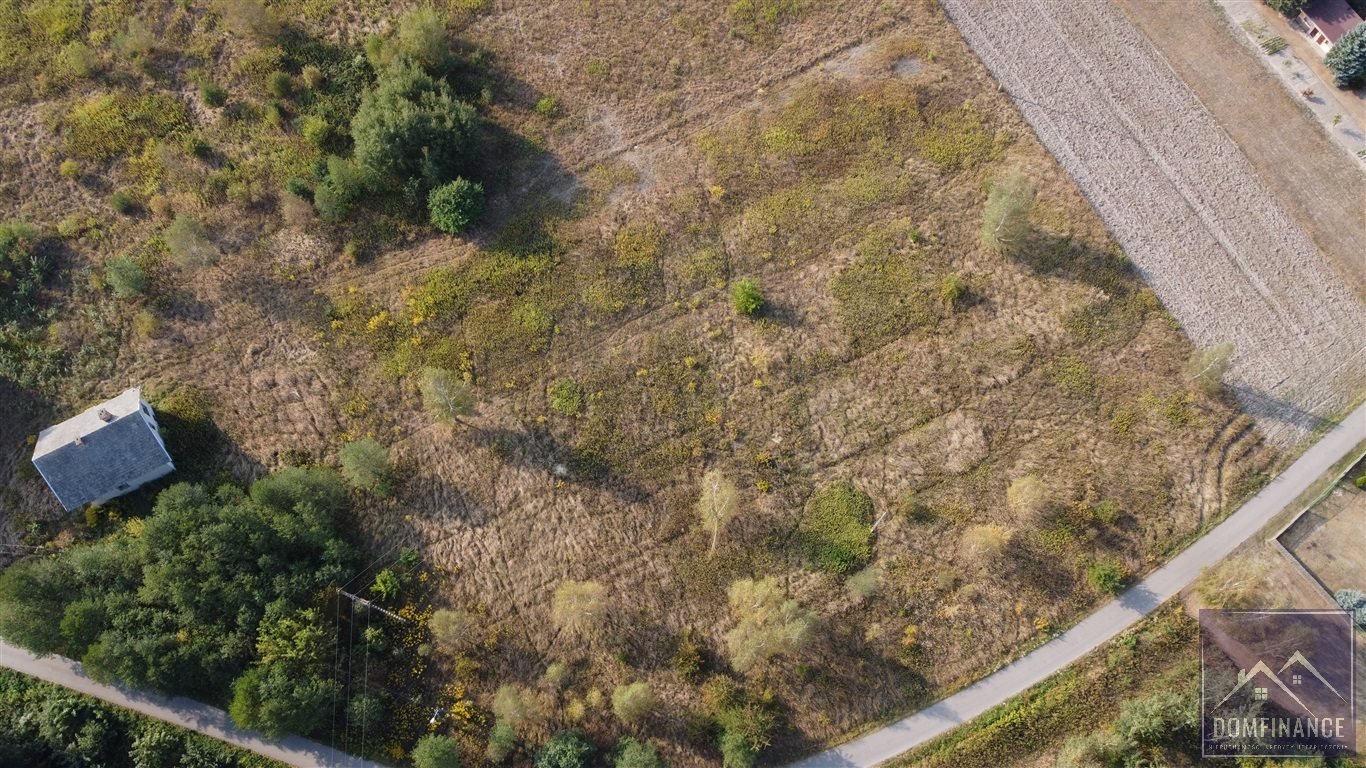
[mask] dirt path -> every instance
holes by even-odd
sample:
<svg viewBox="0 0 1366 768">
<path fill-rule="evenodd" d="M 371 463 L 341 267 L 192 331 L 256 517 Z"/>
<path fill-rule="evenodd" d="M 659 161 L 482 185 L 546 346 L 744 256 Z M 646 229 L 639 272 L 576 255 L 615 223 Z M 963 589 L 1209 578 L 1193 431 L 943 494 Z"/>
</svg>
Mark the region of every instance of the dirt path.
<svg viewBox="0 0 1366 768">
<path fill-rule="evenodd" d="M 1112 4 L 1027 0 L 999 4 L 982 0 L 943 0 L 955 24 L 1017 104 L 1042 141 L 1074 177 L 1128 255 L 1198 347 L 1233 342 L 1236 348 L 1227 381 L 1271 441 L 1287 446 L 1306 437 L 1322 420 L 1354 402 L 1366 380 L 1366 350 L 1358 331 L 1366 322 L 1363 304 L 1321 252 L 1272 197 L 1245 156 L 1135 27 Z"/>
</svg>

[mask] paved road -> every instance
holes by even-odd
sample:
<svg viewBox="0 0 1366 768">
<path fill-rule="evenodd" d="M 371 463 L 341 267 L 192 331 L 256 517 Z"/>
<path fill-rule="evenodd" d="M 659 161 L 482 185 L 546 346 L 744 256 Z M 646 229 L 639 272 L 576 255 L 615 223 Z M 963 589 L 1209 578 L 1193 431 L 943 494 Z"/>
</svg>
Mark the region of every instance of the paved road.
<svg viewBox="0 0 1366 768">
<path fill-rule="evenodd" d="M 1366 438 L 1366 404 L 1362 405 L 1226 520 L 1152 574 L 1055 639 L 982 680 L 917 713 L 843 745 L 797 763 L 793 768 L 869 768 L 922 744 L 978 716 L 1049 677 L 1125 630 L 1192 582 L 1208 567 L 1225 557 L 1301 495 L 1320 476 Z"/>
<path fill-rule="evenodd" d="M 85 675 L 79 663 L 59 656 L 37 657 L 27 651 L 0 641 L 0 665 L 94 697 L 168 723 L 192 730 L 289 765 L 305 768 L 383 768 L 380 764 L 354 757 L 296 735 L 273 741 L 254 731 L 246 731 L 235 727 L 225 711 L 182 697 L 168 698 L 151 693 L 97 683 Z"/>
</svg>

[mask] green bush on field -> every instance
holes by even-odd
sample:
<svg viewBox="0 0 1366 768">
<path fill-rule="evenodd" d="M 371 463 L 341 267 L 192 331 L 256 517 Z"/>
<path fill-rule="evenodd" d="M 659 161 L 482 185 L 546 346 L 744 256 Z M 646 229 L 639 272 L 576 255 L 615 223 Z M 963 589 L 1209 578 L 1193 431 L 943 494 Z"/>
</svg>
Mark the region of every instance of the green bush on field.
<svg viewBox="0 0 1366 768">
<path fill-rule="evenodd" d="M 1342 36 L 1330 50 L 1324 60 L 1325 65 L 1334 73 L 1335 85 L 1340 88 L 1352 88 L 1366 81 L 1366 22 L 1362 22 Z"/>
<path fill-rule="evenodd" d="M 568 417 L 577 417 L 583 413 L 586 397 L 582 386 L 572 379 L 566 378 L 558 381 L 550 387 L 548 393 L 550 397 L 551 407 L 557 412 Z"/>
<path fill-rule="evenodd" d="M 838 482 L 825 487 L 811 497 L 798 525 L 798 537 L 807 556 L 820 569 L 834 573 L 845 573 L 863 566 L 871 556 L 871 524 L 873 516 L 873 504 L 868 496 L 847 482 Z"/>
<path fill-rule="evenodd" d="M 326 173 L 314 192 L 314 205 L 320 216 L 325 220 L 335 222 L 345 219 L 369 188 L 370 180 L 365 170 L 349 159 L 330 155 L 326 162 Z"/>
<path fill-rule="evenodd" d="M 617 755 L 613 763 L 613 768 L 665 768 L 665 764 L 658 755 L 654 746 L 631 737 L 625 737 L 619 741 L 616 747 Z"/>
<path fill-rule="evenodd" d="M 196 269 L 214 264 L 218 257 L 218 251 L 209 240 L 206 232 L 201 224 L 196 220 L 183 214 L 178 214 L 162 233 L 162 238 L 175 263 L 183 269 Z"/>
<path fill-rule="evenodd" d="M 105 281 L 117 298 L 128 298 L 143 294 L 149 286 L 149 281 L 143 268 L 133 258 L 126 256 L 121 256 L 110 259 L 105 266 Z"/>
<path fill-rule="evenodd" d="M 428 196 L 428 205 L 430 221 L 433 226 L 442 231 L 451 234 L 456 234 L 464 231 L 481 215 L 484 202 L 484 191 L 482 185 L 459 178 L 435 188 Z"/>
<path fill-rule="evenodd" d="M 100 66 L 99 56 L 84 43 L 80 41 L 72 41 L 58 55 L 56 62 L 57 71 L 64 77 L 74 79 L 82 79 L 90 77 Z"/>
<path fill-rule="evenodd" d="M 1086 573 L 1087 579 L 1093 588 L 1102 593 L 1112 595 L 1117 594 L 1122 590 L 1129 578 L 1129 571 L 1121 565 L 1110 561 L 1101 561 L 1088 566 Z"/>
<path fill-rule="evenodd" d="M 422 737 L 414 747 L 411 757 L 415 768 L 459 768 L 460 762 L 458 744 L 448 736 L 440 734 L 429 734 Z"/>
<path fill-rule="evenodd" d="M 742 316 L 755 316 L 764 308 L 765 300 L 757 281 L 751 278 L 741 278 L 732 284 L 730 292 L 731 303 L 734 310 Z"/>
<path fill-rule="evenodd" d="M 613 713 L 624 723 L 631 723 L 642 719 L 650 714 L 657 706 L 659 702 L 658 698 L 651 686 L 643 680 L 629 684 L 617 686 L 611 697 Z"/>
<path fill-rule="evenodd" d="M 368 438 L 348 443 L 342 448 L 339 454 L 342 475 L 352 487 L 384 495 L 388 493 L 392 478 L 392 469 L 387 450 L 374 439 Z"/>
<path fill-rule="evenodd" d="M 137 208 L 136 200 L 126 191 L 120 190 L 113 193 L 110 199 L 111 206 L 116 212 L 126 215 L 133 213 Z"/>
<path fill-rule="evenodd" d="M 1036 194 L 1033 185 L 1022 174 L 1013 174 L 992 184 L 984 210 L 981 236 L 982 244 L 993 251 L 1006 252 L 1019 247 L 1029 232 L 1029 214 Z"/>
<path fill-rule="evenodd" d="M 292 95 L 293 91 L 293 81 L 291 77 L 288 73 L 278 70 L 271 73 L 267 78 L 266 83 L 267 91 L 273 96 L 278 99 L 285 99 Z"/>
<path fill-rule="evenodd" d="M 537 752 L 534 762 L 535 768 L 587 768 L 595 751 L 593 745 L 582 732 L 576 729 L 569 729 L 556 734 Z"/>
<path fill-rule="evenodd" d="M 226 104 L 228 94 L 224 88 L 212 82 L 206 81 L 199 85 L 198 91 L 202 102 L 209 108 L 219 108 Z"/>
</svg>

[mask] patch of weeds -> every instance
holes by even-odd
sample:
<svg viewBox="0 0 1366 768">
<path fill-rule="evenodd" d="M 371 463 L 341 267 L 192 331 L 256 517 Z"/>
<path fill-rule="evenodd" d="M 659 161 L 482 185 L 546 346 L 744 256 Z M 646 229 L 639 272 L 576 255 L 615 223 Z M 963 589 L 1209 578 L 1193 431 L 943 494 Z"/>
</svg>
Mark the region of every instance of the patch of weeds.
<svg viewBox="0 0 1366 768">
<path fill-rule="evenodd" d="M 912 329 L 932 324 L 937 318 L 934 306 L 935 291 L 920 268 L 920 260 L 910 246 L 913 229 L 905 219 L 873 233 L 857 246 L 858 259 L 830 281 L 829 290 L 835 301 L 838 318 L 857 345 L 864 347 L 873 346 L 904 334 Z"/>
<path fill-rule="evenodd" d="M 871 556 L 873 505 L 869 497 L 848 482 L 837 482 L 822 489 L 812 496 L 808 503 L 798 527 L 797 536 L 806 555 L 819 569 L 834 573 L 845 573 L 863 566 Z"/>
<path fill-rule="evenodd" d="M 1096 387 L 1096 380 L 1094 372 L 1089 363 L 1074 355 L 1065 355 L 1053 361 L 1048 367 L 1048 376 L 1050 381 L 1071 394 L 1084 395 L 1092 394 Z"/>
<path fill-rule="evenodd" d="M 552 409 L 564 416 L 571 417 L 577 417 L 583 413 L 586 401 L 586 393 L 581 385 L 573 379 L 567 378 L 558 381 L 549 387 L 548 392 Z"/>
<path fill-rule="evenodd" d="M 733 34 L 751 42 L 766 45 L 775 41 L 779 29 L 782 24 L 799 17 L 803 9 L 799 0 L 736 0 L 727 8 Z"/>
<path fill-rule="evenodd" d="M 959 108 L 941 113 L 930 118 L 926 126 L 916 134 L 912 144 L 925 159 L 946 170 L 958 170 L 970 168 L 993 158 L 999 153 L 998 138 L 989 128 L 983 115 L 969 104 Z"/>
<path fill-rule="evenodd" d="M 188 111 L 180 101 L 168 95 L 155 93 L 137 94 L 126 91 L 96 95 L 74 107 L 64 118 L 66 133 L 64 143 L 67 154 L 76 157 L 103 160 L 134 154 L 142 149 L 146 140 L 163 138 L 189 129 L 190 123 Z"/>
</svg>

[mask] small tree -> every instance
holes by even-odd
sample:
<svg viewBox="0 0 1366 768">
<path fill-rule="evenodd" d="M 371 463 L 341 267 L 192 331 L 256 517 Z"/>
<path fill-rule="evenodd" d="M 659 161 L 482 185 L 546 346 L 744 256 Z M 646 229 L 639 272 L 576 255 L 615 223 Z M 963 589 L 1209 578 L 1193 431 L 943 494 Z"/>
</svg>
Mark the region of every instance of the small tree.
<svg viewBox="0 0 1366 768">
<path fill-rule="evenodd" d="M 387 450 L 375 440 L 367 438 L 362 440 L 351 442 L 342 447 L 339 455 L 342 475 L 352 487 L 385 495 L 389 492 L 392 472 Z"/>
<path fill-rule="evenodd" d="M 1324 59 L 1324 63 L 1334 74 L 1336 86 L 1340 88 L 1352 88 L 1366 81 L 1366 21 L 1359 24 L 1342 36 L 1332 48 Z"/>
<path fill-rule="evenodd" d="M 606 621 L 607 614 L 606 591 L 605 587 L 599 583 L 591 581 L 575 581 L 569 580 L 561 583 L 554 592 L 552 610 L 555 623 L 559 628 L 578 638 L 586 638 L 597 632 Z"/>
<path fill-rule="evenodd" d="M 479 620 L 473 613 L 463 610 L 438 609 L 433 613 L 428 623 L 434 641 L 443 648 L 449 651 L 459 651 L 469 648 L 477 642 L 479 631 Z"/>
<path fill-rule="evenodd" d="M 516 746 L 517 738 L 515 729 L 507 723 L 500 721 L 495 721 L 494 725 L 490 732 L 489 740 L 486 750 L 486 755 L 490 762 L 500 763 L 510 755 Z"/>
<path fill-rule="evenodd" d="M 1003 554 L 1011 538 L 1010 530 L 998 524 L 985 524 L 971 526 L 964 531 L 962 539 L 962 547 L 965 554 L 974 559 L 987 562 L 994 560 Z"/>
<path fill-rule="evenodd" d="M 738 493 L 735 485 L 717 469 L 712 469 L 705 474 L 702 480 L 701 493 L 697 503 L 697 507 L 704 530 L 711 534 L 710 553 L 715 552 L 721 532 L 738 511 Z"/>
<path fill-rule="evenodd" d="M 1046 510 L 1047 500 L 1047 489 L 1041 478 L 1035 474 L 1028 474 L 1014 480 L 1007 488 L 1006 498 L 1008 507 L 1020 519 L 1033 523 L 1038 523 Z"/>
<path fill-rule="evenodd" d="M 447 19 L 432 6 L 422 6 L 404 13 L 398 20 L 391 48 L 394 56 L 407 56 L 425 69 L 440 68 L 448 54 L 448 45 L 446 39 Z"/>
<path fill-rule="evenodd" d="M 1355 589 L 1346 588 L 1337 591 L 1334 596 L 1335 601 L 1342 609 L 1351 613 L 1354 622 L 1359 628 L 1366 629 L 1366 595 Z"/>
<path fill-rule="evenodd" d="M 448 370 L 436 368 L 427 368 L 422 372 L 419 382 L 419 386 L 425 409 L 440 422 L 445 424 L 456 423 L 467 426 L 463 419 L 475 413 L 475 398 L 470 387 Z"/>
<path fill-rule="evenodd" d="M 1018 247 L 1029 232 L 1029 212 L 1033 204 L 1035 193 L 1034 187 L 1023 175 L 1014 174 L 992 184 L 984 210 L 981 238 L 984 247 L 997 252 L 1006 252 Z"/>
<path fill-rule="evenodd" d="M 383 601 L 391 600 L 397 596 L 402 587 L 402 577 L 396 572 L 388 567 L 377 573 L 372 588 L 373 592 Z"/>
<path fill-rule="evenodd" d="M 1222 379 L 1228 368 L 1235 348 L 1231 342 L 1198 350 L 1193 353 L 1187 365 L 1187 374 L 1190 379 L 1196 382 L 1202 391 L 1211 396 L 1216 395 L 1222 387 Z"/>
<path fill-rule="evenodd" d="M 215 264 L 219 253 L 209 240 L 203 227 L 198 221 L 183 214 L 177 214 L 172 222 L 163 230 L 162 237 L 174 262 L 182 269 L 195 269 Z"/>
<path fill-rule="evenodd" d="M 637 721 L 647 716 L 658 705 L 658 698 L 649 684 L 643 681 L 633 683 L 616 687 L 611 697 L 613 712 L 622 723 L 629 723 Z"/>
<path fill-rule="evenodd" d="M 592 743 L 578 729 L 570 729 L 556 734 L 545 744 L 537 754 L 534 762 L 535 768 L 587 768 L 594 751 Z"/>
<path fill-rule="evenodd" d="M 105 280 L 117 298 L 128 298 L 142 294 L 147 290 L 149 282 L 144 270 L 135 260 L 127 256 L 121 256 L 110 259 L 105 266 Z"/>
<path fill-rule="evenodd" d="M 288 73 L 281 71 L 274 71 L 267 78 L 266 84 L 268 92 L 277 99 L 284 99 L 292 95 L 294 87 L 293 80 Z"/>
<path fill-rule="evenodd" d="M 351 124 L 355 160 L 378 177 L 400 182 L 416 178 L 430 188 L 457 176 L 466 162 L 477 128 L 477 116 L 473 108 L 456 98 L 446 81 L 433 79 L 409 60 L 401 57 L 381 73 L 375 88 L 366 92 Z"/>
<path fill-rule="evenodd" d="M 484 190 L 480 184 L 458 178 L 453 181 L 435 188 L 428 196 L 429 219 L 432 225 L 441 231 L 451 234 L 457 234 L 467 229 L 482 213 L 484 201 Z"/>
<path fill-rule="evenodd" d="M 793 653 L 804 647 L 814 632 L 817 617 L 787 596 L 774 578 L 744 579 L 734 582 L 728 591 L 731 614 L 738 624 L 724 636 L 732 664 L 738 672 L 747 672 L 763 661 L 777 655 Z"/>
<path fill-rule="evenodd" d="M 757 281 L 751 278 L 741 278 L 732 284 L 730 294 L 732 306 L 737 313 L 744 316 L 753 316 L 759 313 L 765 305 L 765 301 Z"/>
<path fill-rule="evenodd" d="M 314 204 L 320 216 L 325 220 L 335 222 L 345 219 L 369 187 L 369 179 L 365 170 L 349 159 L 332 156 L 327 159 L 327 174 L 318 185 L 314 195 Z"/>
<path fill-rule="evenodd" d="M 414 768 L 459 768 L 459 748 L 455 741 L 448 736 L 440 734 L 428 734 L 419 739 L 412 751 L 412 759 Z"/>
</svg>

